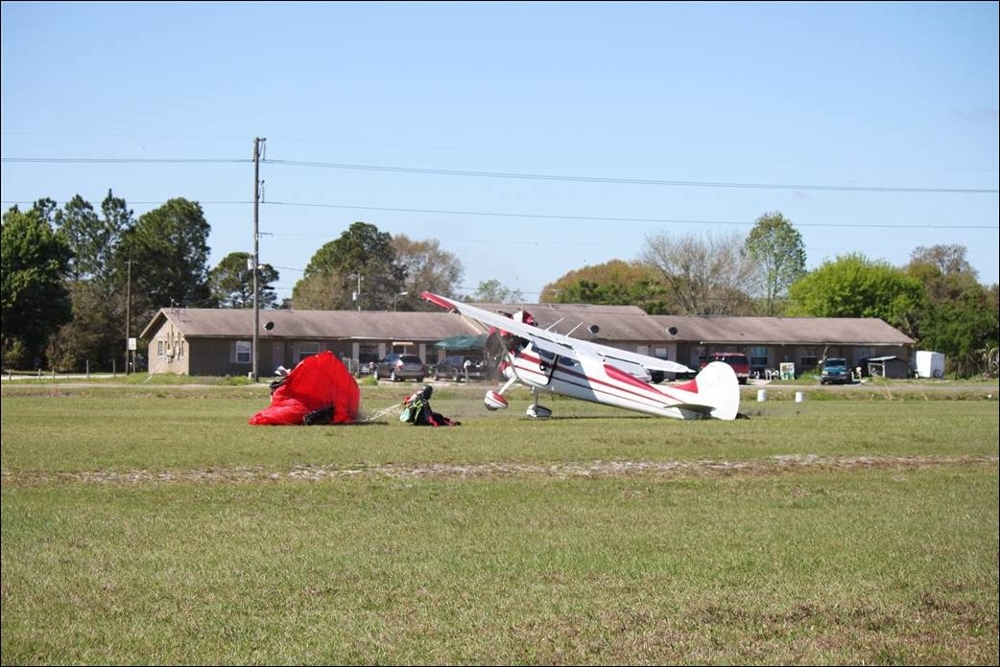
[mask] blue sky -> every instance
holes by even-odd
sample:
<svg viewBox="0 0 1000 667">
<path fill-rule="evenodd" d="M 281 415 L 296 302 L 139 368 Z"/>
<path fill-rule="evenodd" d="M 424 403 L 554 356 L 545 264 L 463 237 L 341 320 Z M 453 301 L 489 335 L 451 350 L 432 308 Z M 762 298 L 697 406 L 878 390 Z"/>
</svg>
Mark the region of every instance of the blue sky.
<svg viewBox="0 0 1000 667">
<path fill-rule="evenodd" d="M 696 235 L 747 234 L 761 214 L 779 211 L 804 235 L 809 269 L 852 251 L 902 267 L 917 246 L 963 244 L 984 285 L 998 281 L 998 125 L 998 3 L 632 3 L 571 2 L 557 3 L 199 3 L 2 2 L 2 209 L 48 196 L 62 203 L 77 194 L 98 206 L 110 188 L 139 215 L 177 196 L 201 202 L 211 229 L 211 267 L 231 252 L 253 250 L 253 138 L 266 137 L 266 160 L 261 164 L 260 260 L 279 269 L 278 296 L 287 298 L 315 251 L 359 220 L 419 240 L 435 238 L 464 264 L 463 293 L 492 278 L 534 300 L 543 287 L 573 269 L 617 259 L 634 260 L 652 234 Z"/>
</svg>

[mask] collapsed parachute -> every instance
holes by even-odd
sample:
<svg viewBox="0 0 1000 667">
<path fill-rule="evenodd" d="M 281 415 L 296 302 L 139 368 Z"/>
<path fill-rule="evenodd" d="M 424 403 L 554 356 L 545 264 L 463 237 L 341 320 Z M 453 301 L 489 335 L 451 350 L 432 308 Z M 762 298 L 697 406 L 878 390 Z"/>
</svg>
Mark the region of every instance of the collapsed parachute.
<svg viewBox="0 0 1000 667">
<path fill-rule="evenodd" d="M 304 359 L 290 371 L 286 377 L 272 386 L 271 405 L 255 414 L 248 422 L 252 425 L 289 425 L 342 424 L 356 421 L 360 404 L 360 391 L 355 379 L 339 359 L 328 350 Z"/>
</svg>

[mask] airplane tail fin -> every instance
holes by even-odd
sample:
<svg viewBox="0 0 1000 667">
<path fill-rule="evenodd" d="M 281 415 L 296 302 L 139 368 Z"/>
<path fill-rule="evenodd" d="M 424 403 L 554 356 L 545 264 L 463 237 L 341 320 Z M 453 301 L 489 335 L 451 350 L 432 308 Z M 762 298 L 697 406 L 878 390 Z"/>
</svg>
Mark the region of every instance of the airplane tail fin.
<svg viewBox="0 0 1000 667">
<path fill-rule="evenodd" d="M 696 375 L 694 379 L 676 388 L 697 394 L 697 400 L 691 402 L 706 407 L 710 410 L 710 416 L 722 420 L 736 420 L 739 411 L 740 397 L 739 381 L 732 367 L 725 362 L 717 361 L 709 364 Z"/>
</svg>

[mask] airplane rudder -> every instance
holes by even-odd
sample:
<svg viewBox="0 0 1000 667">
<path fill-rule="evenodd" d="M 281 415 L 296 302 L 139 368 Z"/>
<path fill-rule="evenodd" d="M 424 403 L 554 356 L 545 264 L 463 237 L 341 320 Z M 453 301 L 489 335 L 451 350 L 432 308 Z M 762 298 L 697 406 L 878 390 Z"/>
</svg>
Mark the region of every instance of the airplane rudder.
<svg viewBox="0 0 1000 667">
<path fill-rule="evenodd" d="M 718 361 L 709 364 L 699 372 L 695 379 L 698 385 L 699 393 L 705 397 L 708 404 L 714 407 L 711 413 L 713 417 L 724 420 L 734 420 L 738 416 L 740 400 L 740 387 L 738 379 L 733 368 L 724 362 Z"/>
</svg>

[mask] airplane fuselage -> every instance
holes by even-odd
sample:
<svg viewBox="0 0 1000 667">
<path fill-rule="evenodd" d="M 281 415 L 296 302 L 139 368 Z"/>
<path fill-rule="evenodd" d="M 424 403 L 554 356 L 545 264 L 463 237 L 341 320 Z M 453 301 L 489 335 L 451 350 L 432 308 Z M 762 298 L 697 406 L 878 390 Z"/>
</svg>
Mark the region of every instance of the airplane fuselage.
<svg viewBox="0 0 1000 667">
<path fill-rule="evenodd" d="M 598 359 L 587 357 L 576 359 L 550 354 L 530 345 L 511 351 L 507 355 L 508 366 L 505 370 L 509 378 L 513 373 L 521 383 L 533 389 L 559 394 L 586 401 L 653 415 L 684 419 L 709 417 L 708 410 L 693 410 L 674 407 L 679 404 L 690 404 L 690 398 L 682 387 L 662 387 L 644 382 L 622 369 Z"/>
<path fill-rule="evenodd" d="M 676 362 L 627 351 L 591 341 L 580 340 L 551 330 L 538 328 L 533 317 L 522 311 L 513 315 L 496 313 L 425 291 L 421 296 L 427 301 L 475 320 L 491 331 L 490 341 L 500 341 L 501 349 L 490 353 L 499 363 L 508 380 L 499 391 L 488 391 L 484 399 L 486 409 L 497 410 L 509 407 L 503 393 L 517 382 L 532 389 L 533 401 L 526 412 L 530 417 L 551 417 L 551 410 L 538 405 L 537 398 L 541 391 L 657 416 L 685 419 L 713 418 L 728 420 L 737 419 L 740 399 L 739 384 L 732 367 L 722 362 L 713 362 L 703 367 L 691 381 L 667 386 L 650 384 L 653 373 L 694 373 L 692 369 Z M 587 330 L 596 335 L 596 325 Z"/>
</svg>

